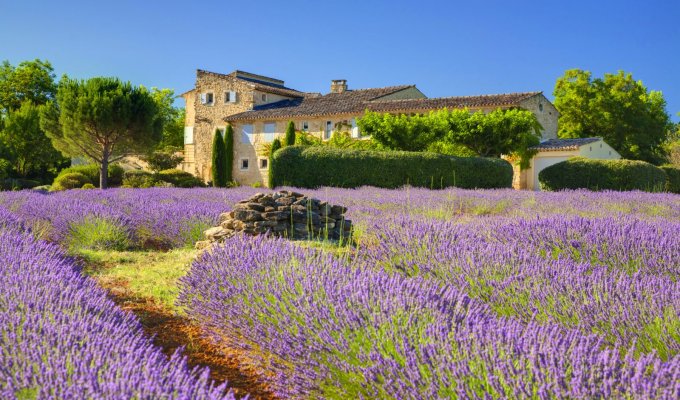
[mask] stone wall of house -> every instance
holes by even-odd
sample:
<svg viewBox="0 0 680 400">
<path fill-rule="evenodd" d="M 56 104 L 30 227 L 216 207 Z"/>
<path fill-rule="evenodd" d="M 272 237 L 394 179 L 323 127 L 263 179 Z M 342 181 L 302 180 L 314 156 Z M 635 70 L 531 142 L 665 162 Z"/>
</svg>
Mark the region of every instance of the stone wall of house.
<svg viewBox="0 0 680 400">
<path fill-rule="evenodd" d="M 557 138 L 559 113 L 554 106 L 544 95 L 540 94 L 525 100 L 520 103 L 521 107 L 534 113 L 543 128 L 542 136 L 543 140 L 552 139 Z"/>
<path fill-rule="evenodd" d="M 193 126 L 195 161 L 195 174 L 206 181 L 210 180 L 211 170 L 211 163 L 212 141 L 216 129 L 225 127 L 224 117 L 252 109 L 254 101 L 252 88 L 248 83 L 229 76 L 201 71 L 198 71 L 193 99 L 195 114 Z M 214 100 L 212 105 L 201 104 L 201 93 L 213 92 Z M 225 102 L 225 94 L 228 90 L 236 92 L 236 102 L 232 103 Z"/>
</svg>

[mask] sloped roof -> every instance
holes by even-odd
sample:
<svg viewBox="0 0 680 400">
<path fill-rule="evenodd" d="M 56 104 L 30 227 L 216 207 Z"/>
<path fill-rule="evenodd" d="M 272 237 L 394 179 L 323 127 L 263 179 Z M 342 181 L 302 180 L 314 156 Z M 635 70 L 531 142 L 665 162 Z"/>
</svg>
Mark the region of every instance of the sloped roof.
<svg viewBox="0 0 680 400">
<path fill-rule="evenodd" d="M 416 99 L 380 100 L 373 101 L 367 104 L 367 108 L 372 111 L 385 112 L 389 112 L 407 110 L 432 110 L 446 108 L 453 109 L 487 107 L 500 107 L 517 106 L 522 101 L 542 93 L 543 92 L 525 92 L 521 93 L 514 93 L 483 95 L 451 97 Z"/>
<path fill-rule="evenodd" d="M 557 151 L 578 150 L 582 146 L 596 142 L 603 139 L 599 137 L 590 137 L 588 138 L 578 138 L 556 139 L 550 139 L 541 143 L 538 145 L 531 148 L 540 151 Z"/>
<path fill-rule="evenodd" d="M 375 112 L 424 111 L 446 108 L 455 109 L 463 108 L 500 107 L 509 107 L 518 106 L 522 101 L 542 93 L 543 92 L 531 92 L 438 98 L 397 99 L 381 100 L 381 98 L 416 85 L 402 85 L 389 87 L 346 91 L 342 93 L 331 93 L 321 96 L 306 96 L 302 99 L 285 100 L 255 107 L 254 109 L 226 117 L 224 121 L 239 121 L 271 119 L 280 119 L 296 117 L 316 117 L 321 116 L 360 113 L 367 109 Z"/>
<path fill-rule="evenodd" d="M 305 97 L 307 94 L 303 92 L 274 83 L 250 78 L 245 78 L 237 74 L 244 71 L 235 71 L 229 74 L 224 74 L 198 69 L 197 73 L 213 75 L 219 77 L 228 77 L 241 80 L 248 83 L 256 90 L 268 93 L 277 94 L 285 96 L 298 97 Z M 254 73 L 249 75 L 257 76 Z"/>
<path fill-rule="evenodd" d="M 387 87 L 355 90 L 350 90 L 340 93 L 331 93 L 324 95 L 314 95 L 310 94 L 302 98 L 290 99 L 258 106 L 251 110 L 225 117 L 225 121 L 276 119 L 307 116 L 309 117 L 355 113 L 364 111 L 368 102 L 415 86 L 413 84 Z"/>
</svg>

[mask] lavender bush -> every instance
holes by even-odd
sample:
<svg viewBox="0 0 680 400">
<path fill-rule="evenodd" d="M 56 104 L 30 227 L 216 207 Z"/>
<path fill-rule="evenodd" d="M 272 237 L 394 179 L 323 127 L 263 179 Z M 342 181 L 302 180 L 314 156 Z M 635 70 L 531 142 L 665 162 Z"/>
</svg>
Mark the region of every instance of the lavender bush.
<svg viewBox="0 0 680 400">
<path fill-rule="evenodd" d="M 210 383 L 207 370 L 189 370 L 184 360 L 176 353 L 169 361 L 143 332 L 140 324 L 134 316 L 117 308 L 91 279 L 85 278 L 58 247 L 35 239 L 31 235 L 0 229 L 0 397 L 4 399 L 23 398 L 104 398 L 108 399 L 153 398 L 182 399 L 233 399 L 232 393 L 225 393 L 225 386 L 215 387 Z"/>
</svg>

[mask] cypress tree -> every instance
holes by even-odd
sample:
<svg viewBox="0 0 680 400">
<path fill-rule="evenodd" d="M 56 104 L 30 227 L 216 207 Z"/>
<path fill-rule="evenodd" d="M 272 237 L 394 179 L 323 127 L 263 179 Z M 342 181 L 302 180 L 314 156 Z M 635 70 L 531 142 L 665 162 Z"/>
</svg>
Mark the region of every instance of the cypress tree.
<svg viewBox="0 0 680 400">
<path fill-rule="evenodd" d="M 226 178 L 226 155 L 225 142 L 221 134 L 219 129 L 216 129 L 213 140 L 212 147 L 212 183 L 214 187 L 225 187 L 227 183 Z"/>
<path fill-rule="evenodd" d="M 225 180 L 227 184 L 233 181 L 232 169 L 233 167 L 233 149 L 234 145 L 233 138 L 234 134 L 233 132 L 233 128 L 230 123 L 226 128 L 224 139 L 226 156 L 225 159 L 225 170 L 226 168 Z"/>
<path fill-rule="evenodd" d="M 284 142 L 284 146 L 293 146 L 295 143 L 295 126 L 293 121 L 289 121 L 286 131 L 285 136 Z"/>
<path fill-rule="evenodd" d="M 273 159 L 274 153 L 282 147 L 281 141 L 278 138 L 273 141 L 271 146 L 269 160 L 268 183 L 268 188 L 273 188 L 277 186 L 273 178 L 274 177 L 273 170 L 274 166 Z"/>
</svg>

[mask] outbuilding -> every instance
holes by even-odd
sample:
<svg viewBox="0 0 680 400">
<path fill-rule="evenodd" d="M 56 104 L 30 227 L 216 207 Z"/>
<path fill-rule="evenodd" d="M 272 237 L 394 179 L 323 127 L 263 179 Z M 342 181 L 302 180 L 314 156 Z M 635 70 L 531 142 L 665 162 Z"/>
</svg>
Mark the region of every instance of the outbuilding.
<svg viewBox="0 0 680 400">
<path fill-rule="evenodd" d="M 589 138 L 551 139 L 541 142 L 538 146 L 532 147 L 539 152 L 532 159 L 528 169 L 521 172 L 519 178 L 516 182 L 520 189 L 525 189 L 539 191 L 540 187 L 538 179 L 538 174 L 545 168 L 573 157 L 577 156 L 594 159 L 621 159 L 620 154 L 609 145 L 600 137 L 591 137 Z"/>
</svg>

